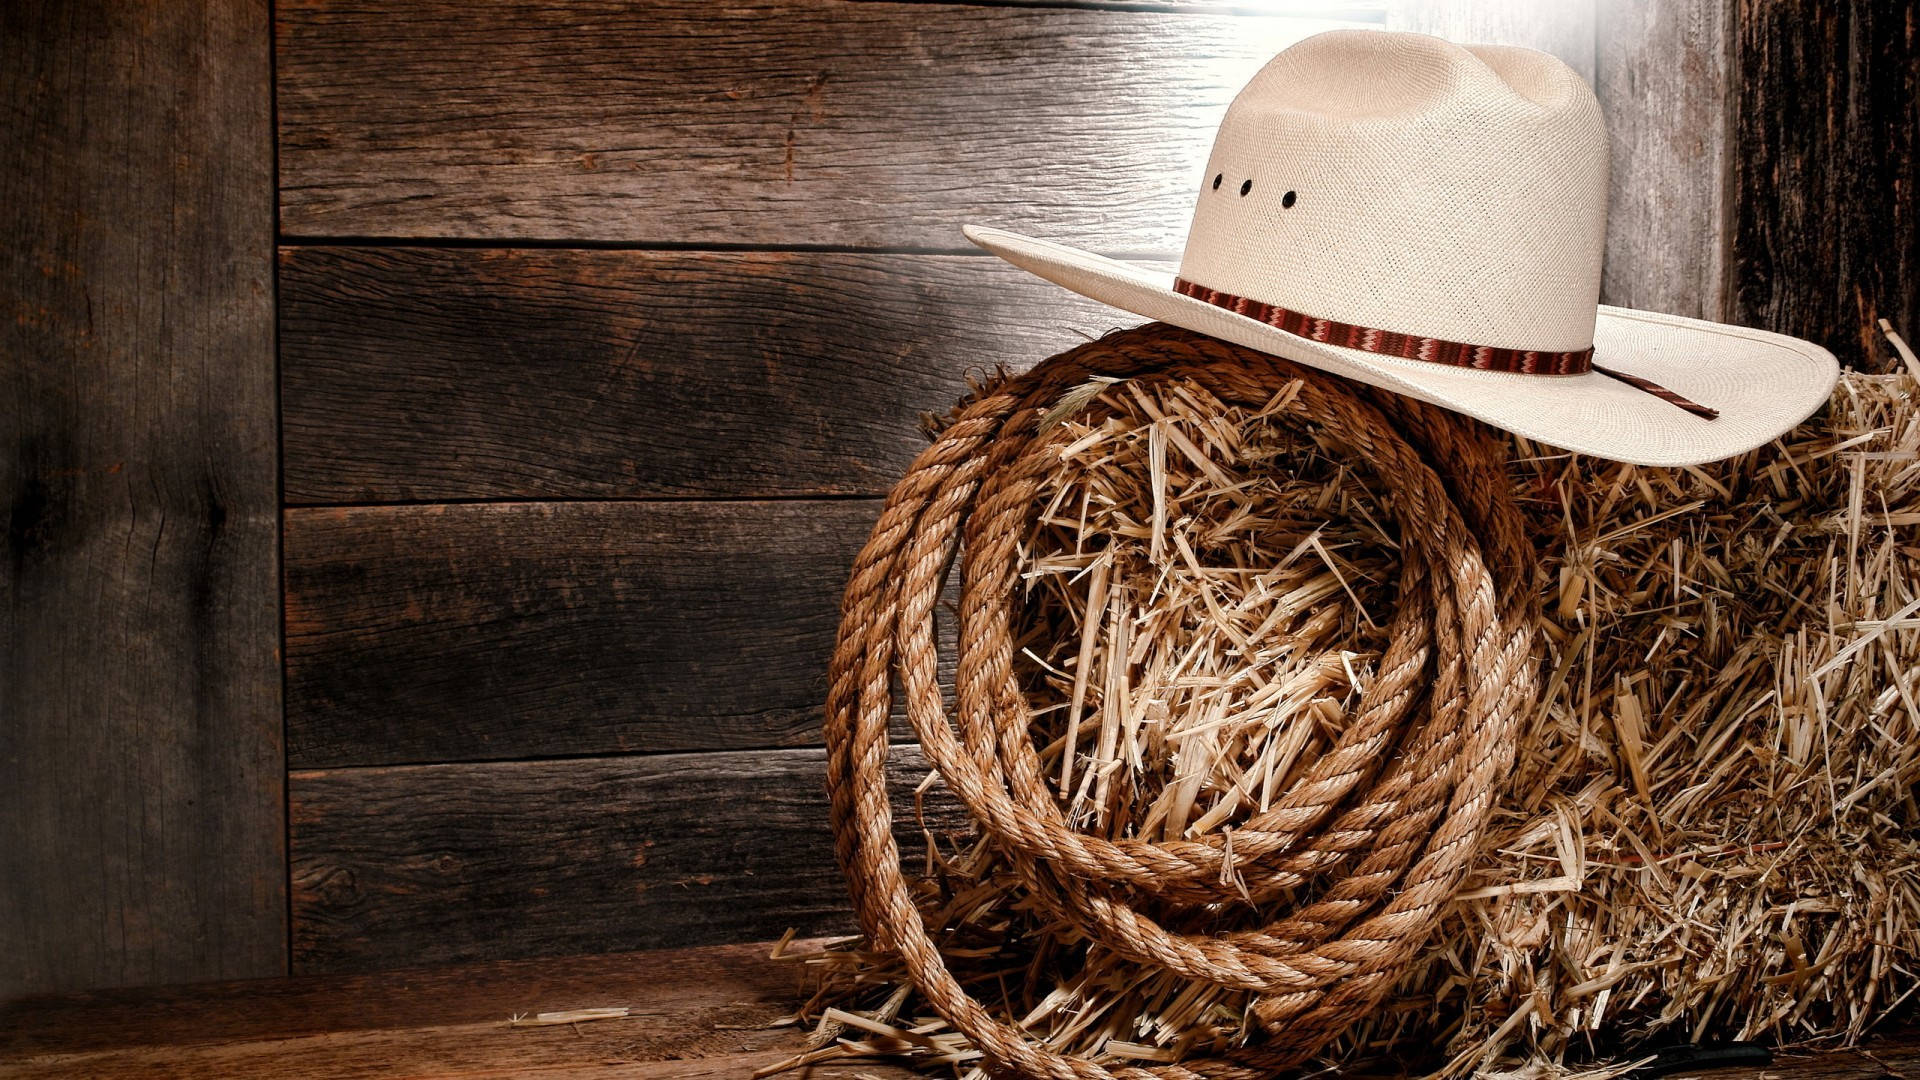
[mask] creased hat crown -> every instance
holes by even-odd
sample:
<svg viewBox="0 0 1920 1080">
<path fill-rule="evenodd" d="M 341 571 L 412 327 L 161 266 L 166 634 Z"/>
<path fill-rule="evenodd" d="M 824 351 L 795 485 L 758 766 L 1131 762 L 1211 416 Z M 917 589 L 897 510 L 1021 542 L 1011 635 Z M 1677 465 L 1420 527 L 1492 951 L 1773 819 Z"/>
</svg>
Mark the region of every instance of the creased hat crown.
<svg viewBox="0 0 1920 1080">
<path fill-rule="evenodd" d="M 1368 31 L 1337 31 L 1308 38 L 1277 56 L 1239 93 L 1226 113 L 1207 166 L 1181 266 L 1180 278 L 1203 287 L 1326 319 L 1400 333 L 1509 349 L 1556 351 L 1586 349 L 1593 341 L 1605 233 L 1607 141 L 1599 105 L 1584 80 L 1549 54 L 1513 47 L 1456 45 L 1424 35 Z"/>
</svg>

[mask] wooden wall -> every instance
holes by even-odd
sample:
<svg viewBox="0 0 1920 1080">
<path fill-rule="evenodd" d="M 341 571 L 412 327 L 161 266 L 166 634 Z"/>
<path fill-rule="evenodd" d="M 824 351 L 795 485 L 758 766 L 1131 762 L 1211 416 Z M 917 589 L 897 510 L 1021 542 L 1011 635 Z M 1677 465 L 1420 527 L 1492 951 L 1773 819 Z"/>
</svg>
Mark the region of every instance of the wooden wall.
<svg viewBox="0 0 1920 1080">
<path fill-rule="evenodd" d="M 1920 336 L 1920 199 L 1915 140 L 1920 139 L 1920 3 L 1882 0 L 1740 0 L 1735 15 L 1739 94 L 1729 155 L 1735 210 L 1729 249 L 1734 267 L 1730 319 L 1826 343 L 1846 364 L 1886 354 L 1875 324 L 1887 318 L 1911 340 Z"/>
<path fill-rule="evenodd" d="M 916 418 L 960 394 L 967 372 L 1037 359 L 1132 318 L 1049 287 L 966 247 L 962 222 L 992 222 L 1146 259 L 1176 258 L 1211 131 L 1233 91 L 1280 47 L 1329 25 L 1397 25 L 1550 47 L 1597 81 L 1617 114 L 1625 183 L 1684 175 L 1660 209 L 1624 216 L 1619 251 L 1667 259 L 1657 281 L 1622 273 L 1640 302 L 1698 313 L 1719 303 L 1697 270 L 1719 259 L 1719 196 L 1714 137 L 1675 144 L 1665 128 L 1715 121 L 1723 27 L 1678 41 L 1649 5 L 1602 55 L 1592 6 L 1499 19 L 1427 5 L 1355 7 L 1308 18 L 1195 9 L 770 0 L 741 3 L 333 3 L 285 0 L 278 11 L 287 694 L 294 967 L 307 971 L 730 939 L 845 926 L 824 818 L 817 730 L 841 577 L 891 481 L 922 442 Z M 1684 77 L 1672 65 L 1685 47 L 1709 55 Z"/>
<path fill-rule="evenodd" d="M 7 40 L 38 58 L 5 85 L 81 164 L 120 153 L 137 171 L 60 191 L 58 155 L 0 178 L 46 201 L 9 273 L 35 286 L 7 327 L 10 351 L 52 358 L 8 373 L 32 408 L 9 431 L 13 523 L 0 725 L 0 952 L 25 950 L 35 968 L 0 990 L 294 970 L 314 972 L 732 940 L 847 924 L 826 826 L 817 731 L 840 579 L 891 480 L 922 442 L 917 422 L 993 364 L 1024 365 L 1133 318 L 1037 282 L 964 244 L 961 222 L 995 223 L 1146 261 L 1176 258 L 1211 130 L 1234 89 L 1285 44 L 1328 26 L 1389 26 L 1549 48 L 1593 80 L 1608 115 L 1615 164 L 1604 300 L 1788 329 L 1859 357 L 1862 313 L 1914 319 L 1914 7 L 1728 0 L 1384 0 L 1269 13 L 1211 0 L 738 0 L 276 1 L 269 35 L 261 5 L 212 0 L 154 40 L 183 42 L 167 77 L 201 90 L 176 99 L 145 88 L 146 114 L 47 93 L 112 71 L 98 42 L 148 40 L 160 14 L 57 18 L 32 3 L 7 10 Z M 175 245 L 102 286 L 64 278 L 44 254 L 106 220 Z M 266 155 L 277 150 L 278 506 L 270 343 Z M 181 209 L 228 208 L 260 244 L 180 246 Z M 92 353 L 82 315 L 193 359 L 161 366 L 140 346 Z M 132 389 L 94 414 L 81 395 L 124 384 Z M 276 128 L 259 101 L 270 43 Z M 104 470 L 140 459 L 139 482 Z M 86 762 L 87 784 L 49 762 Z"/>
<path fill-rule="evenodd" d="M 954 400 L 969 372 L 1036 359 L 1129 320 L 969 251 L 961 222 L 998 222 L 1165 258 L 1178 250 L 1193 169 L 1231 92 L 1280 47 L 1329 24 L 1380 21 L 1375 10 L 1329 20 L 1073 8 L 766 0 L 744 4 L 384 4 L 340 14 L 330 4 L 282 3 L 277 40 L 282 189 L 282 401 L 285 431 L 287 707 L 295 968 L 345 971 L 414 962 L 715 941 L 847 925 L 826 822 L 818 727 L 841 578 L 892 479 L 922 443 L 917 416 Z"/>
</svg>

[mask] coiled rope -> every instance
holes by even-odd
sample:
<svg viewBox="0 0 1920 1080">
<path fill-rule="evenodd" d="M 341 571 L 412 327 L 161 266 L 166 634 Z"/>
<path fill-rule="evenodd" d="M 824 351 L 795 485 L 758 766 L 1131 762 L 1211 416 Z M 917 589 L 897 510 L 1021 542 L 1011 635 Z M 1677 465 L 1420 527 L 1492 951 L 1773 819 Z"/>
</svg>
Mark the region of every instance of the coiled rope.
<svg viewBox="0 0 1920 1080">
<path fill-rule="evenodd" d="M 972 397 L 897 483 L 850 575 L 831 672 L 825 733 L 836 845 L 862 925 L 874 947 L 898 954 L 923 997 L 1001 1071 L 1043 1078 L 1247 1078 L 1299 1065 L 1374 1007 L 1416 958 L 1466 874 L 1512 762 L 1515 721 L 1534 695 L 1532 553 L 1503 471 L 1503 446 L 1472 420 L 1159 323 L 1073 348 Z M 1097 376 L 1197 383 L 1224 403 L 1259 408 L 1294 380 L 1302 383 L 1285 413 L 1372 473 L 1399 532 L 1400 577 L 1387 647 L 1349 725 L 1286 793 L 1224 836 L 1157 842 L 1090 835 L 1070 826 L 1043 773 L 1013 661 L 1019 543 L 1037 510 L 1036 496 L 1059 447 L 1040 419 L 1070 390 Z M 1261 1035 L 1224 1057 L 1147 1067 L 1106 1065 L 1042 1048 L 970 996 L 946 966 L 902 873 L 886 780 L 887 721 L 896 684 L 927 759 L 988 837 L 1003 849 L 1039 908 L 1131 960 L 1251 993 Z M 956 551 L 962 556 L 953 713 L 938 684 L 933 609 Z M 1253 904 L 1265 925 L 1216 935 L 1169 929 L 1194 911 L 1246 910 Z"/>
</svg>

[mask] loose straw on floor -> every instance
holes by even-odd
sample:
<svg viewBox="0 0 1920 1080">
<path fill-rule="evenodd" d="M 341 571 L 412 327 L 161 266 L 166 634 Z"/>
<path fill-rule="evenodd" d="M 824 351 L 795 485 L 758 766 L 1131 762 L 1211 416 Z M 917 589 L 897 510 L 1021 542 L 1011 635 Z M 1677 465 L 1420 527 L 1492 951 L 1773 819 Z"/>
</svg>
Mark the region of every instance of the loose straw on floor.
<svg viewBox="0 0 1920 1080">
<path fill-rule="evenodd" d="M 1106 337 L 1056 357 L 971 399 L 896 485 L 850 577 L 830 680 L 826 733 L 836 843 L 865 932 L 880 950 L 899 955 L 918 991 L 995 1066 L 1029 1075 L 1060 1078 L 1261 1077 L 1302 1062 L 1373 1008 L 1419 955 L 1474 858 L 1512 762 L 1515 722 L 1534 697 L 1532 553 L 1503 471 L 1504 446 L 1470 420 L 1157 323 Z M 1196 839 L 1105 838 L 1073 827 L 1043 772 L 1026 697 L 1012 665 L 1019 545 L 1038 511 L 1036 496 L 1061 447 L 1060 409 L 1102 407 L 1079 387 L 1117 377 L 1142 385 L 1192 384 L 1227 404 L 1276 410 L 1373 475 L 1397 529 L 1400 577 L 1386 647 L 1349 723 L 1287 789 L 1236 827 Z M 1250 992 L 1262 1037 L 1219 1057 L 1138 1067 L 1107 1065 L 1043 1048 L 972 999 L 944 963 L 901 870 L 885 776 L 888 713 L 897 687 L 930 764 L 990 840 L 1005 851 L 1034 907 L 1119 956 L 1221 987 Z M 960 553 L 959 658 L 950 713 L 937 677 L 934 608 L 954 555 Z"/>
</svg>

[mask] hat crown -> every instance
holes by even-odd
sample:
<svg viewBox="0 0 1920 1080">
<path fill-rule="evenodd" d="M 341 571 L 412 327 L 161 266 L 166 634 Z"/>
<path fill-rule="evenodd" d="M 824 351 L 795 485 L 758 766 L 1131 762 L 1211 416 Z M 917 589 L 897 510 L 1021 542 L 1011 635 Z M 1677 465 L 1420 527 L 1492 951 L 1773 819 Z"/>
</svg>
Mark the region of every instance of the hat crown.
<svg viewBox="0 0 1920 1080">
<path fill-rule="evenodd" d="M 1508 46 L 1459 46 L 1425 35 L 1376 31 L 1335 31 L 1306 39 L 1278 55 L 1238 94 L 1225 115 L 1207 166 L 1181 266 L 1181 277 L 1198 285 L 1321 318 L 1413 335 L 1511 349 L 1553 351 L 1582 350 L 1592 344 L 1604 247 L 1608 165 L 1606 133 L 1593 90 L 1563 62 L 1543 52 Z"/>
</svg>

